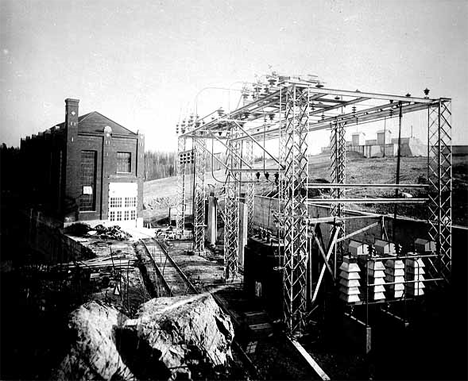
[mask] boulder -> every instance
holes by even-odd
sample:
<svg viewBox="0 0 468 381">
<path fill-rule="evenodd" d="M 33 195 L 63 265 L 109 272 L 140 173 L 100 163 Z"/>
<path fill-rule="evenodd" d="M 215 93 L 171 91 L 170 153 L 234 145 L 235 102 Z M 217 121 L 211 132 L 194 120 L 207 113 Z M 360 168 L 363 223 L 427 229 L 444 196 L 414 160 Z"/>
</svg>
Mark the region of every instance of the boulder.
<svg viewBox="0 0 468 381">
<path fill-rule="evenodd" d="M 95 379 L 120 379 L 124 380 L 145 379 L 205 378 L 212 379 L 227 371 L 232 356 L 231 347 L 234 331 L 230 318 L 219 307 L 211 295 L 207 293 L 198 295 L 152 299 L 141 306 L 136 318 L 130 319 L 117 311 L 114 307 L 92 302 L 83 305 L 71 314 L 69 328 L 76 332 L 76 341 L 72 345 L 70 351 L 54 374 L 54 379 L 90 380 Z"/>
<path fill-rule="evenodd" d="M 118 351 L 115 341 L 115 328 L 123 324 L 128 318 L 113 307 L 93 301 L 81 306 L 70 314 L 68 327 L 72 331 L 75 338 L 68 353 L 52 376 L 53 379 L 66 380 L 89 380 L 102 379 L 109 380 L 113 378 L 126 379 L 130 380 L 135 378 L 124 362 Z"/>
<path fill-rule="evenodd" d="M 160 360 L 174 373 L 187 373 L 188 378 L 195 369 L 198 374 L 192 374 L 197 378 L 201 376 L 209 376 L 212 371 L 226 367 L 232 358 L 231 347 L 234 331 L 231 320 L 220 308 L 209 293 L 194 296 L 168 297 L 153 299 L 142 305 L 137 319 L 127 320 L 124 325 L 125 329 L 133 331 L 153 349 L 161 352 Z"/>
</svg>

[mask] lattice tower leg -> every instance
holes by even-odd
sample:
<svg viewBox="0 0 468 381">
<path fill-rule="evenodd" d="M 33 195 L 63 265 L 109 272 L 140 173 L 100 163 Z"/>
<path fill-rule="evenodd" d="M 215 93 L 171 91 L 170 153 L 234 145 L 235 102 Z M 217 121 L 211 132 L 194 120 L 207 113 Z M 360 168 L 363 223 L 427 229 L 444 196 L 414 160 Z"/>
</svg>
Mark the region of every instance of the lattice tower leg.
<svg viewBox="0 0 468 381">
<path fill-rule="evenodd" d="M 178 150 L 177 173 L 177 191 L 178 189 L 177 198 L 177 208 L 176 225 L 177 229 L 183 233 L 185 226 L 186 200 L 186 183 L 187 165 L 185 161 L 181 161 L 180 154 L 186 150 L 186 138 L 181 135 L 178 139 Z"/>
<path fill-rule="evenodd" d="M 195 153 L 195 176 L 194 213 L 194 250 L 195 254 L 201 254 L 204 252 L 205 234 L 205 183 L 206 161 L 206 140 L 199 138 L 193 138 Z"/>
<path fill-rule="evenodd" d="M 293 335 L 300 334 L 304 328 L 305 322 L 307 303 L 306 293 L 307 289 L 307 261 L 308 257 L 307 242 L 307 196 L 308 166 L 307 149 L 308 111 L 309 105 L 308 92 L 294 86 L 287 90 L 285 109 L 286 108 L 285 124 L 283 140 L 286 148 L 283 162 L 286 168 L 282 177 L 284 189 L 284 216 L 283 220 L 284 228 L 284 251 L 283 292 L 283 305 L 284 317 L 287 328 L 288 334 Z"/>
<path fill-rule="evenodd" d="M 429 233 L 430 239 L 436 242 L 436 248 L 438 256 L 437 267 L 442 277 L 448 281 L 450 278 L 452 262 L 452 233 L 451 229 L 452 221 L 452 166 L 451 117 L 451 100 L 443 99 L 429 107 L 428 112 L 428 138 L 429 142 L 428 171 L 429 195 Z"/>
<path fill-rule="evenodd" d="M 332 127 L 331 134 L 331 168 L 330 166 L 332 183 L 344 184 L 346 181 L 346 148 L 345 129 L 343 124 L 334 123 Z M 344 205 L 340 203 L 331 204 L 330 212 L 331 216 L 342 217 Z M 344 195 L 344 190 L 337 188 L 332 190 L 332 198 L 342 198 Z M 345 234 L 345 225 L 343 220 L 340 231 L 339 238 Z M 342 255 L 342 245 L 341 243 L 337 245 L 337 249 Z"/>
<path fill-rule="evenodd" d="M 238 279 L 238 261 L 239 239 L 239 176 L 239 172 L 232 171 L 228 171 L 225 186 L 225 202 L 224 251 L 224 255 L 225 277 L 226 281 Z M 227 145 L 227 162 L 230 169 L 240 168 L 241 142 L 238 141 L 228 140 Z M 233 139 L 237 136 L 237 126 L 232 126 L 230 133 L 230 138 Z"/>
<path fill-rule="evenodd" d="M 254 172 L 247 172 L 244 179 L 247 183 L 243 186 L 243 190 L 245 193 L 245 202 L 247 206 L 248 216 L 248 226 L 247 231 L 248 236 L 252 236 L 253 234 L 254 201 L 255 190 L 254 177 Z M 244 142 L 244 148 L 243 153 L 244 159 L 248 164 L 252 165 L 254 161 L 254 145 L 253 141 L 249 140 Z"/>
</svg>

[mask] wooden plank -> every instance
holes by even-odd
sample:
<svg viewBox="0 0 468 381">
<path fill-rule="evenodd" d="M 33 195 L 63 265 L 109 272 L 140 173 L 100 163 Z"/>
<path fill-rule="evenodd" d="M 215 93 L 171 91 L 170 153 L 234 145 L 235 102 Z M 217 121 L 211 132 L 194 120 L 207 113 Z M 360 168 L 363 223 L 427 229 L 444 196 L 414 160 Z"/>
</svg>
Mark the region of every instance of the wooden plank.
<svg viewBox="0 0 468 381">
<path fill-rule="evenodd" d="M 323 380 L 330 380 L 330 378 L 323 370 L 307 351 L 306 351 L 300 343 L 295 340 L 291 339 L 289 339 L 292 344 L 299 352 L 307 362 L 314 370 L 319 377 Z"/>
</svg>

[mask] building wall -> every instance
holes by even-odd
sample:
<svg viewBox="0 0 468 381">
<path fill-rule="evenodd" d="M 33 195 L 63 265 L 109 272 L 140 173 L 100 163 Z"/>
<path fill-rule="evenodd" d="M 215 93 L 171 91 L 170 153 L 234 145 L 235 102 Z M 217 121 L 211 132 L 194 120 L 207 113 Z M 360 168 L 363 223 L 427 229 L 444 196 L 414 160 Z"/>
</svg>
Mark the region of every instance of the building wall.
<svg viewBox="0 0 468 381">
<path fill-rule="evenodd" d="M 57 215 L 62 213 L 62 204 L 61 202 L 64 191 L 65 165 L 66 146 L 64 130 L 56 128 L 43 134 L 35 135 L 21 140 L 20 145 L 20 157 L 17 170 L 22 175 L 18 177 L 24 202 L 27 204 L 41 204 L 42 208 L 52 214 Z"/>
<path fill-rule="evenodd" d="M 79 211 L 76 220 L 90 221 L 93 220 L 104 220 L 108 219 L 109 211 L 109 189 L 110 183 L 136 183 L 138 188 L 137 199 L 137 217 L 142 218 L 143 190 L 143 162 L 144 144 L 142 136 L 128 137 L 109 135 L 111 136 L 98 135 L 92 136 L 88 135 L 84 136 L 78 135 L 76 146 L 70 150 L 75 164 L 79 170 L 82 150 L 91 150 L 97 152 L 96 179 L 96 207 L 94 211 Z M 117 172 L 117 152 L 123 152 L 130 153 L 131 157 L 131 165 L 130 172 L 126 173 L 121 173 Z M 79 198 L 83 191 L 80 181 L 79 173 L 71 178 L 67 178 L 72 197 L 79 203 Z M 73 214 L 69 214 L 65 222 L 73 222 Z"/>
<path fill-rule="evenodd" d="M 58 128 L 52 128 L 46 132 L 21 140 L 21 159 L 20 168 L 24 175 L 21 179 L 24 199 L 33 206 L 38 206 L 44 211 L 66 223 L 77 221 L 108 220 L 109 212 L 109 187 L 111 183 L 137 183 L 137 220 L 142 225 L 143 197 L 144 148 L 144 137 L 140 134 L 118 134 L 106 133 L 102 131 L 79 133 L 79 125 L 78 100 L 67 99 L 65 110 L 65 123 Z M 95 207 L 90 211 L 80 210 L 80 198 L 85 193 L 81 181 L 81 169 L 82 151 L 94 151 L 96 156 L 94 189 L 92 191 L 95 197 Z M 131 167 L 129 173 L 117 173 L 117 152 L 128 152 L 131 156 Z M 85 192 L 90 192 L 88 187 Z"/>
</svg>

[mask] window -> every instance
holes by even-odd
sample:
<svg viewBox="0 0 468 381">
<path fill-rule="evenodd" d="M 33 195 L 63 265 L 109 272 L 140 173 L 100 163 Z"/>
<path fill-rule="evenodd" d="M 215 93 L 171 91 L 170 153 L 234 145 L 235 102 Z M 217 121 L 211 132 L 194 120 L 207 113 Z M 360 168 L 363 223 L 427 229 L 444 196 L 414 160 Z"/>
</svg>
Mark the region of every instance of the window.
<svg viewBox="0 0 468 381">
<path fill-rule="evenodd" d="M 136 207 L 136 197 L 125 197 L 125 207 L 127 208 L 132 207 Z"/>
<path fill-rule="evenodd" d="M 116 213 L 116 220 L 118 221 L 122 221 L 122 211 L 120 210 L 119 209 Z"/>
<path fill-rule="evenodd" d="M 131 220 L 135 220 L 136 218 L 136 212 L 135 210 L 131 210 L 130 212 L 131 214 L 130 220 L 131 218 Z"/>
<path fill-rule="evenodd" d="M 130 215 L 129 210 L 125 210 L 124 213 L 124 220 L 127 221 L 130 219 Z"/>
<path fill-rule="evenodd" d="M 81 153 L 80 178 L 82 193 L 80 197 L 80 211 L 91 211 L 95 210 L 95 201 L 96 199 L 95 194 L 96 172 L 96 162 L 97 152 L 93 151 L 83 150 Z"/>
<path fill-rule="evenodd" d="M 122 173 L 130 173 L 131 171 L 131 153 L 127 152 L 117 152 L 117 172 Z"/>
<path fill-rule="evenodd" d="M 121 208 L 122 206 L 122 198 L 118 197 L 111 197 L 110 200 L 110 208 Z"/>
<path fill-rule="evenodd" d="M 116 217 L 116 212 L 114 211 L 110 211 L 109 216 L 109 220 L 111 221 L 115 221 Z"/>
</svg>

